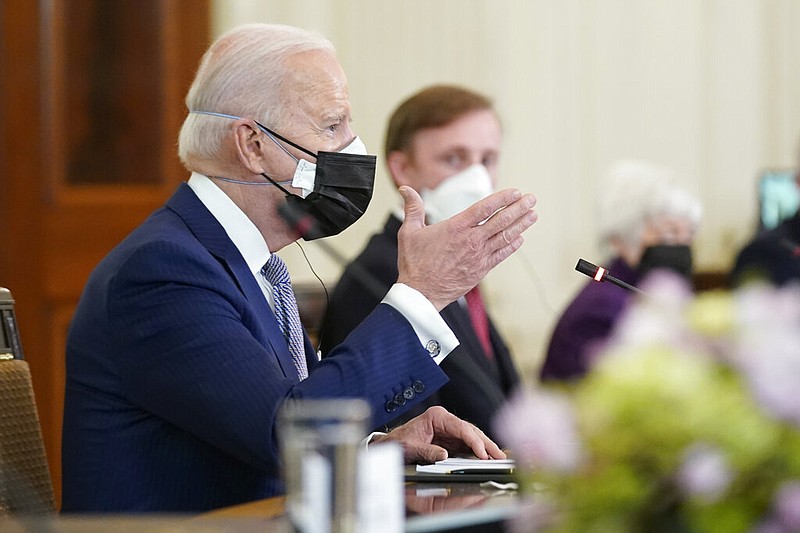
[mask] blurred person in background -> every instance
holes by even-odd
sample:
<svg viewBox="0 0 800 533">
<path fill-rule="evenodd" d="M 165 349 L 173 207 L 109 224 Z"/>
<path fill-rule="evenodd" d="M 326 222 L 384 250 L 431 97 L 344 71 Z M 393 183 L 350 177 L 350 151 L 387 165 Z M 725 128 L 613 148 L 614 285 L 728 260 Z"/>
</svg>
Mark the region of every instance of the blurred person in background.
<svg viewBox="0 0 800 533">
<path fill-rule="evenodd" d="M 387 167 L 396 186 L 410 186 L 424 199 L 426 222 L 433 223 L 445 220 L 492 193 L 496 184 L 502 137 L 501 125 L 492 103 L 486 96 L 462 87 L 449 85 L 434 85 L 421 90 L 401 103 L 389 119 L 384 148 Z M 441 405 L 458 416 L 475 424 L 491 436 L 491 419 L 519 381 L 519 375 L 505 342 L 486 311 L 477 285 L 464 296 L 441 310 L 441 316 L 461 343 L 441 366 L 451 381 L 405 417 L 412 416 L 430 405 Z M 366 247 L 345 270 L 332 295 L 321 331 L 321 346 L 324 355 L 341 342 L 378 304 L 398 277 L 398 231 L 403 221 L 403 211 L 399 206 L 388 218 L 382 231 L 372 236 Z"/>
<path fill-rule="evenodd" d="M 672 185 L 672 171 L 643 161 L 622 161 L 613 166 L 605 183 L 600 188 L 598 222 L 601 240 L 609 258 L 603 265 L 614 277 L 635 286 L 655 269 L 668 269 L 684 277 L 691 283 L 692 267 L 692 252 L 690 246 L 695 236 L 701 218 L 702 208 L 698 200 L 683 190 Z M 587 372 L 594 356 L 603 345 L 632 296 L 631 292 L 610 283 L 599 283 L 590 279 L 564 311 L 555 326 L 540 374 L 541 380 L 568 380 L 581 377 Z"/>
<path fill-rule="evenodd" d="M 776 286 L 781 286 L 787 283 L 800 281 L 800 209 L 794 216 L 782 222 L 774 228 L 756 236 L 742 248 L 737 256 L 730 278 L 732 285 L 738 286 L 750 281 L 764 281 Z M 800 187 L 800 170 L 795 176 L 795 181 Z"/>
</svg>

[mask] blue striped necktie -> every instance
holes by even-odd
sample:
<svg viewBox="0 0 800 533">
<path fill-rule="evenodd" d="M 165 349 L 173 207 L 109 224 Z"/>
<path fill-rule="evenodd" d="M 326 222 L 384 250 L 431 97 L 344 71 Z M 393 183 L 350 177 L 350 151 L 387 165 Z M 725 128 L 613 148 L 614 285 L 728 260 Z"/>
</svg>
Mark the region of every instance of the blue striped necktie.
<svg viewBox="0 0 800 533">
<path fill-rule="evenodd" d="M 262 274 L 272 286 L 275 306 L 275 314 L 281 330 L 288 345 L 289 351 L 301 380 L 305 379 L 308 375 L 304 344 L 304 337 L 295 296 L 291 284 L 289 274 L 284 262 L 276 254 L 272 254 L 267 262 L 261 270 Z"/>
</svg>

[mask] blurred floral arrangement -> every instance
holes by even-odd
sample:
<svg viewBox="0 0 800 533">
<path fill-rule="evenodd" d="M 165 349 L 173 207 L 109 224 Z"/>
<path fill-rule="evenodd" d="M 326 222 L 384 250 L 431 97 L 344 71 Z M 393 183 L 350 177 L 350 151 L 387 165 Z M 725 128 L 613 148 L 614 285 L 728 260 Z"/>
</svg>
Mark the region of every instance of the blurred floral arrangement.
<svg viewBox="0 0 800 533">
<path fill-rule="evenodd" d="M 647 280 L 646 296 L 637 298 L 620 320 L 614 334 L 588 375 L 567 387 L 520 390 L 499 415 L 496 426 L 517 459 L 522 491 L 532 497 L 514 530 L 522 531 L 589 532 L 800 532 L 800 286 L 780 290 L 765 286 L 750 286 L 734 292 L 707 292 L 695 296 L 678 278 L 654 275 Z"/>
</svg>

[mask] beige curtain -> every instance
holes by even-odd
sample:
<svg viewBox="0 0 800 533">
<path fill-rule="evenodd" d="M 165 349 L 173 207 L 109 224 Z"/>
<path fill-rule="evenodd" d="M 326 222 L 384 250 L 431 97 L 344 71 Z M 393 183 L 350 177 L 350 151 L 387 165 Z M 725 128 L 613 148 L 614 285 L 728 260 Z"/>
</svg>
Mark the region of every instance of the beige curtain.
<svg viewBox="0 0 800 533">
<path fill-rule="evenodd" d="M 385 119 L 402 98 L 430 82 L 457 82 L 485 92 L 495 98 L 506 133 L 501 175 L 502 185 L 518 187 L 538 195 L 540 220 L 528 234 L 520 256 L 511 258 L 487 277 L 487 299 L 527 376 L 533 380 L 555 318 L 585 279 L 573 270 L 578 257 L 602 261 L 594 232 L 594 202 L 600 178 L 612 162 L 621 158 L 642 158 L 675 168 L 682 184 L 697 193 L 704 203 L 705 216 L 695 250 L 698 266 L 705 270 L 728 270 L 739 246 L 751 235 L 756 223 L 755 177 L 762 168 L 796 165 L 800 136 L 800 2 L 794 0 L 298 0 L 217 0 L 214 6 L 214 33 L 219 33 L 239 23 L 262 21 L 285 23 L 321 31 L 335 43 L 350 82 L 356 129 L 373 153 L 380 153 Z M 355 254 L 398 201 L 380 160 L 375 198 L 363 221 L 330 242 L 348 256 Z M 331 285 L 341 269 L 311 243 L 305 247 L 315 267 Z M 287 260 L 295 278 L 311 280 L 312 276 L 300 254 Z"/>
</svg>

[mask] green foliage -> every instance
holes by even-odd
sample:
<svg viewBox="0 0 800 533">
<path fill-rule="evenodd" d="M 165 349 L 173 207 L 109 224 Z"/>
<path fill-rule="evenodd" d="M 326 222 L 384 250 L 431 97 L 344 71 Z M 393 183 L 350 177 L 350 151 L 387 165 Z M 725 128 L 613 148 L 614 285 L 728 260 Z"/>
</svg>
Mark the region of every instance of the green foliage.
<svg viewBox="0 0 800 533">
<path fill-rule="evenodd" d="M 747 379 L 729 357 L 741 333 L 732 321 L 734 302 L 729 295 L 716 294 L 695 299 L 679 310 L 683 329 L 695 335 L 693 341 L 656 339 L 651 342 L 617 343 L 603 355 L 593 370 L 581 381 L 567 389 L 582 442 L 582 462 L 571 472 L 556 472 L 541 464 L 523 477 L 523 486 L 544 482 L 553 498 L 556 518 L 548 532 L 643 532 L 676 531 L 737 533 L 752 530 L 772 512 L 776 491 L 787 481 L 800 479 L 800 430 L 795 422 L 780 419 L 757 402 Z M 715 467 L 692 466 L 690 458 L 697 456 L 721 460 Z M 687 484 L 684 475 L 696 480 L 700 489 Z"/>
</svg>

